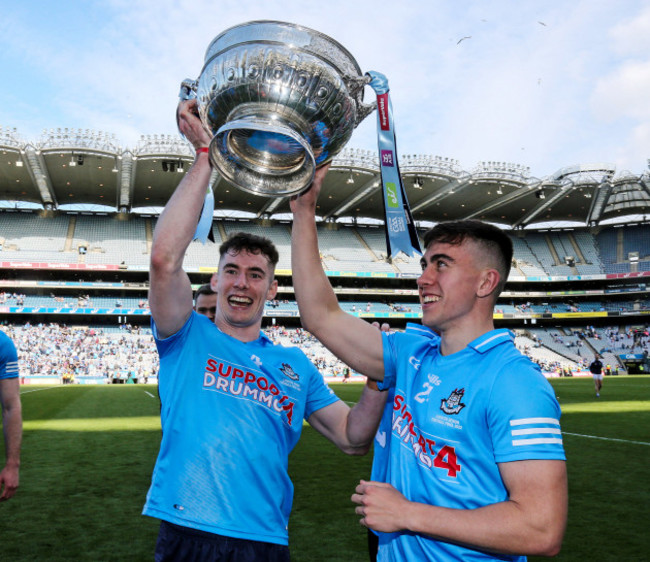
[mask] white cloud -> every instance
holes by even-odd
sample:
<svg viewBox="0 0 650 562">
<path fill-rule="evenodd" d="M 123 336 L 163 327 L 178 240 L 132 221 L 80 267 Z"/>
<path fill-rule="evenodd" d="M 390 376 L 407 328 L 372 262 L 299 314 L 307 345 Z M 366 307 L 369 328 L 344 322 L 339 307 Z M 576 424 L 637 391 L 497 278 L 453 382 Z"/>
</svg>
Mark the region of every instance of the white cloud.
<svg viewBox="0 0 650 562">
<path fill-rule="evenodd" d="M 620 166 L 620 168 L 637 173 L 648 168 L 644 165 L 649 164 L 650 153 L 648 149 L 650 146 L 650 123 L 646 122 L 639 125 L 633 128 L 629 136 L 627 143 L 616 150 L 616 161 Z"/>
<path fill-rule="evenodd" d="M 598 80 L 594 93 L 592 104 L 598 118 L 608 121 L 622 118 L 645 119 L 650 118 L 650 105 L 649 101 L 650 85 L 650 59 L 643 61 L 627 61 L 610 73 Z"/>
<path fill-rule="evenodd" d="M 609 35 L 614 42 L 614 47 L 619 54 L 631 56 L 646 56 L 650 50 L 650 7 L 645 7 L 647 8 L 634 16 L 614 26 Z"/>
</svg>

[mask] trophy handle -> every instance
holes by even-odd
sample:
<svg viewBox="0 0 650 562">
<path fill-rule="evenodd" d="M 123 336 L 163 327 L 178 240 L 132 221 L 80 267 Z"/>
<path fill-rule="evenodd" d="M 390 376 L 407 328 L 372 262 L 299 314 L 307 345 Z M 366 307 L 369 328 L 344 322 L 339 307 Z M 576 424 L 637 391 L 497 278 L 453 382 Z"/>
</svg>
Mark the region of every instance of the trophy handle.
<svg viewBox="0 0 650 562">
<path fill-rule="evenodd" d="M 357 118 L 355 124 L 355 128 L 371 113 L 376 109 L 377 105 L 376 101 L 371 102 L 373 103 L 367 104 L 359 103 L 357 110 Z"/>
<path fill-rule="evenodd" d="M 179 100 L 185 100 L 194 99 L 197 97 L 198 81 L 190 79 L 184 79 L 181 84 L 179 94 Z"/>
<path fill-rule="evenodd" d="M 347 76 L 343 78 L 348 87 L 350 94 L 356 101 L 357 115 L 354 127 L 355 128 L 371 113 L 376 109 L 377 105 L 376 100 L 369 104 L 362 103 L 364 87 L 370 83 L 371 77 L 367 74 L 360 76 Z"/>
</svg>

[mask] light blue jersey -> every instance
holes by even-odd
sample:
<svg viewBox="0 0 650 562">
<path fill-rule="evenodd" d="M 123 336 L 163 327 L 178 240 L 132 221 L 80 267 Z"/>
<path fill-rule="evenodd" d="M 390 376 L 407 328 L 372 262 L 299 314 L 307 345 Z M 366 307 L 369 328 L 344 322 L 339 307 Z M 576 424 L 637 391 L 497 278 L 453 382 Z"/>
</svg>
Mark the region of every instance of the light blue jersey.
<svg viewBox="0 0 650 562">
<path fill-rule="evenodd" d="M 288 545 L 287 526 L 293 498 L 293 487 L 287 472 L 288 456 L 300 437 L 303 421 L 316 411 L 338 400 L 311 362 L 298 348 L 275 345 L 262 333 L 256 341 L 244 343 L 223 333 L 206 317 L 193 313 L 179 332 L 164 340 L 158 339 L 153 324 L 160 360 L 159 389 L 163 435 L 143 513 L 179 525 L 226 536 Z"/>
<path fill-rule="evenodd" d="M 12 340 L 0 329 L 0 379 L 18 378 L 19 374 L 17 350 Z"/>
<path fill-rule="evenodd" d="M 387 474 L 389 467 L 389 438 L 391 430 L 393 411 L 394 387 L 390 387 L 387 391 L 387 402 L 377 431 L 375 436 L 373 450 L 373 461 L 370 478 L 372 481 L 387 482 L 388 480 Z M 438 340 L 439 336 L 432 330 L 420 324 L 411 323 L 407 323 L 405 332 L 406 334 L 417 335 L 433 340 Z M 372 530 L 371 531 L 378 535 L 380 533 Z"/>
<path fill-rule="evenodd" d="M 515 348 L 513 333 L 503 329 L 489 332 L 470 343 L 465 349 L 448 356 L 439 355 L 439 340 L 397 333 L 383 336 L 385 377 L 379 388 L 394 388 L 392 424 L 389 439 L 389 460 L 386 479 L 409 500 L 448 508 L 471 509 L 508 500 L 508 496 L 499 472 L 498 463 L 521 460 L 548 459 L 565 460 L 560 427 L 560 408 L 551 387 L 537 367 Z M 405 532 L 380 535 L 378 561 L 426 560 L 447 561 L 468 560 L 525 560 L 525 557 L 501 555 L 479 551 Z"/>
</svg>

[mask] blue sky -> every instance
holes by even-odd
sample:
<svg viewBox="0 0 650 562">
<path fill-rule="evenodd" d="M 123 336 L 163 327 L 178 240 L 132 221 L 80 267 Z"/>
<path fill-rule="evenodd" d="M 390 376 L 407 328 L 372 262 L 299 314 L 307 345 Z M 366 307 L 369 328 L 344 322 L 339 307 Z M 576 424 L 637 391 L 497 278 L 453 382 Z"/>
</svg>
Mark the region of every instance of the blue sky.
<svg viewBox="0 0 650 562">
<path fill-rule="evenodd" d="M 480 161 L 507 161 L 531 167 L 531 175 L 542 178 L 565 166 L 602 162 L 615 163 L 619 171 L 644 172 L 650 155 L 650 5 L 644 0 L 509 0 L 403 0 L 399 1 L 331 0 L 319 3 L 289 0 L 194 0 L 187 2 L 168 0 L 45 1 L 3 2 L 0 24 L 0 126 L 15 127 L 23 140 L 37 143 L 44 128 L 69 127 L 101 130 L 115 135 L 123 147 L 134 147 L 141 134 L 176 134 L 174 114 L 181 79 L 199 77 L 207 45 L 219 33 L 230 26 L 256 19 L 285 20 L 314 28 L 337 39 L 354 55 L 363 71 L 377 70 L 389 78 L 400 154 L 424 153 L 457 159 L 469 171 Z M 374 113 L 354 132 L 349 147 L 376 149 L 376 123 Z"/>
</svg>

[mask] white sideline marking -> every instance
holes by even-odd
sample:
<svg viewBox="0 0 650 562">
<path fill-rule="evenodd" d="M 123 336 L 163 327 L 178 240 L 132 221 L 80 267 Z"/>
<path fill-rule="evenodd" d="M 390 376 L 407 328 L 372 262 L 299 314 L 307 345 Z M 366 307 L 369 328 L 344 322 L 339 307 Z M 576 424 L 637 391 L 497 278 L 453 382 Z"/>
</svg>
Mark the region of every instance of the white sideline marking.
<svg viewBox="0 0 650 562">
<path fill-rule="evenodd" d="M 566 432 L 562 431 L 563 435 L 568 435 L 587 438 L 626 443 L 633 444 L 637 444 L 641 445 L 650 446 L 650 443 L 628 440 L 614 438 L 610 438 L 588 435 Z M 61 385 L 57 386 L 30 390 L 21 391 L 20 394 L 26 394 L 31 392 L 35 392 L 43 390 L 49 390 L 53 388 L 57 388 Z M 144 392 L 152 398 L 156 398 L 156 396 L 145 390 Z M 348 404 L 353 406 L 356 402 L 345 402 Z"/>
<path fill-rule="evenodd" d="M 620 439 L 612 438 L 601 437 L 590 435 L 576 434 L 578 433 L 561 432 L 566 435 L 568 435 L 596 439 L 602 440 L 619 442 L 633 444 L 637 444 L 641 445 L 650 446 L 650 443 Z"/>
<path fill-rule="evenodd" d="M 28 393 L 35 392 L 43 390 L 48 390 L 62 387 L 62 385 L 55 385 L 55 386 L 37 389 L 27 390 L 21 390 L 20 395 L 26 394 Z"/>
</svg>

